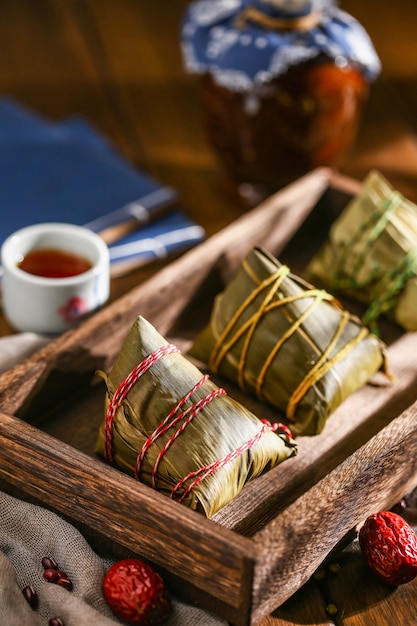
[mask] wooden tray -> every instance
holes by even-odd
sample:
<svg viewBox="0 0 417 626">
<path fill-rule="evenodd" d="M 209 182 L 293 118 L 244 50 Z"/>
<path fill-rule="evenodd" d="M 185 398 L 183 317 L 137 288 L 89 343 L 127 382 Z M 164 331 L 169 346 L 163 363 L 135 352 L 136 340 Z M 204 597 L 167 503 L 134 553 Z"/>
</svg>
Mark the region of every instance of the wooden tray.
<svg viewBox="0 0 417 626">
<path fill-rule="evenodd" d="M 403 334 L 388 325 L 384 328 L 390 366 L 397 379 L 392 385 L 378 377 L 344 402 L 330 418 L 321 436 L 299 438 L 299 455 L 249 484 L 234 501 L 208 520 L 103 463 L 94 453 L 97 431 L 104 414 L 104 388 L 94 371 L 109 369 L 137 315 L 142 314 L 165 336 L 185 350 L 196 331 L 207 321 L 214 297 L 230 278 L 252 245 L 262 245 L 299 273 L 325 236 L 329 226 L 351 195 L 359 188 L 357 183 L 320 169 L 276 194 L 250 213 L 163 269 L 159 273 L 70 332 L 66 333 L 0 377 L 0 486 L 53 509 L 84 529 L 91 539 L 103 542 L 118 554 L 133 553 L 148 559 L 163 571 L 172 590 L 213 610 L 237 626 L 256 624 L 301 587 L 332 550 L 368 514 L 391 505 L 417 485 L 417 403 L 417 334 Z M 238 397 L 258 414 L 268 415 L 269 409 L 248 398 Z"/>
</svg>

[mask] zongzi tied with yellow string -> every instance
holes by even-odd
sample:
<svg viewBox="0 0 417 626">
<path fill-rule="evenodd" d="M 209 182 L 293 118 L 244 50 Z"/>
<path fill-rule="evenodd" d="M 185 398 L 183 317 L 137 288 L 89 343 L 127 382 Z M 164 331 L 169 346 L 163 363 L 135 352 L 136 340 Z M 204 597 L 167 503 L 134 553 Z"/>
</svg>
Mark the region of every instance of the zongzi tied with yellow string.
<svg viewBox="0 0 417 626">
<path fill-rule="evenodd" d="M 393 188 L 379 172 L 373 170 L 366 178 L 359 193 L 351 200 L 330 229 L 328 239 L 309 264 L 307 271 L 309 279 L 336 293 L 350 297 L 368 306 L 361 321 L 376 333 L 379 316 L 384 315 L 393 320 L 406 330 L 417 331 L 417 206 Z"/>
<path fill-rule="evenodd" d="M 97 452 L 110 463 L 177 501 L 210 517 L 239 493 L 246 483 L 296 453 L 296 444 L 287 428 L 281 425 L 276 426 L 260 420 L 251 412 L 231 398 L 187 359 L 175 345 L 169 343 L 142 317 L 137 318 L 112 369 L 107 377 L 102 372 L 107 384 L 104 421 L 98 437 Z"/>
<path fill-rule="evenodd" d="M 291 273 L 288 268 L 263 249 L 254 248 L 248 254 L 234 278 L 215 300 L 209 323 L 197 337 L 189 353 L 207 364 L 210 370 L 238 383 L 240 387 L 281 410 L 292 423 L 291 429 L 294 434 L 314 435 L 322 430 L 328 417 L 347 396 L 364 385 L 375 372 L 384 367 L 385 360 L 383 346 L 379 339 L 373 335 L 332 296 L 325 291 L 317 289 Z"/>
</svg>

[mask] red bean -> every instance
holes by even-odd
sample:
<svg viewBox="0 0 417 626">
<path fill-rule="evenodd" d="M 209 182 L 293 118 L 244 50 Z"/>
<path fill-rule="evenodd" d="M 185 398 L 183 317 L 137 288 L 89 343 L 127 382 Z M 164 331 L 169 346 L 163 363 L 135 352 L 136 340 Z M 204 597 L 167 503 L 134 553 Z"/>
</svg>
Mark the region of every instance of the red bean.
<svg viewBox="0 0 417 626">
<path fill-rule="evenodd" d="M 73 587 L 72 581 L 66 576 L 61 576 L 56 580 L 56 584 L 70 591 L 72 591 Z"/>
<path fill-rule="evenodd" d="M 64 623 L 60 617 L 52 617 L 54 618 L 50 618 L 48 622 L 48 626 L 65 626 Z"/>
<path fill-rule="evenodd" d="M 46 556 L 42 558 L 42 564 L 45 569 L 44 570 L 43 576 L 48 582 L 55 583 L 70 591 L 74 588 L 72 582 L 64 570 L 59 569 L 57 564 L 52 557 Z"/>
<path fill-rule="evenodd" d="M 44 568 L 45 569 L 58 569 L 58 566 L 52 557 L 46 556 L 42 558 L 42 564 Z"/>
<path fill-rule="evenodd" d="M 402 515 L 407 508 L 407 502 L 405 498 L 401 498 L 393 507 L 391 510 L 392 511 L 400 515 Z"/>
<path fill-rule="evenodd" d="M 25 598 L 31 607 L 35 609 L 37 608 L 39 599 L 36 590 L 30 584 L 22 589 L 22 592 Z"/>
<path fill-rule="evenodd" d="M 44 579 L 48 581 L 48 582 L 55 583 L 58 579 L 60 575 L 59 574 L 59 570 L 50 568 L 45 570 L 43 574 Z"/>
</svg>

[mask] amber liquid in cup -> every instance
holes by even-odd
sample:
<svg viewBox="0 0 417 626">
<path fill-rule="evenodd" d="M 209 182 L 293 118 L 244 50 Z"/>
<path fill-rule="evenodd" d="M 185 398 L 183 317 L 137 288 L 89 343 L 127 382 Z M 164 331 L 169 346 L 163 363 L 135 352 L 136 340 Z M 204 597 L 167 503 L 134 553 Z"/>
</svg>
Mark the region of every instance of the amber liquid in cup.
<svg viewBox="0 0 417 626">
<path fill-rule="evenodd" d="M 47 278 L 67 278 L 81 274 L 91 269 L 92 265 L 89 260 L 77 254 L 64 250 L 49 248 L 33 250 L 26 255 L 22 261 L 17 264 L 19 268 L 31 274 Z"/>
</svg>

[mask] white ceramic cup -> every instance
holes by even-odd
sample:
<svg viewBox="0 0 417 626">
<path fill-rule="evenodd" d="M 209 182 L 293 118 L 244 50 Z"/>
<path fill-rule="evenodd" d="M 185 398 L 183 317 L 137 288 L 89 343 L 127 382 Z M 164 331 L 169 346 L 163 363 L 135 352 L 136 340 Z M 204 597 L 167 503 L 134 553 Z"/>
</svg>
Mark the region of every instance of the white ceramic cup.
<svg viewBox="0 0 417 626">
<path fill-rule="evenodd" d="M 61 223 L 44 223 L 29 226 L 15 232 L 6 239 L 1 248 L 1 262 L 3 270 L 2 289 L 3 312 L 10 325 L 17 331 L 30 331 L 45 334 L 55 334 L 62 333 L 80 322 L 83 318 L 103 305 L 109 297 L 110 285 L 110 266 L 108 246 L 97 234 L 84 227 Z M 18 266 L 25 256 L 35 250 L 51 248 L 78 255 L 89 261 L 91 268 L 77 275 L 61 278 L 48 278 L 29 273 Z"/>
</svg>

